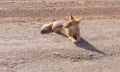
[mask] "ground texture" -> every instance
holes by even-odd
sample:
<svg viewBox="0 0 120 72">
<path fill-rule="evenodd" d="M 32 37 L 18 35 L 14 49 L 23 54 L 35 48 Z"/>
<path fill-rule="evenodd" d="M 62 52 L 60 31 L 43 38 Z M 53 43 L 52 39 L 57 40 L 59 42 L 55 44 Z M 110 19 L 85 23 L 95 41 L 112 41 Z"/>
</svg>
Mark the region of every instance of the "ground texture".
<svg viewBox="0 0 120 72">
<path fill-rule="evenodd" d="M 32 1 L 26 0 L 1 0 L 0 3 L 0 72 L 120 72 L 120 34 L 120 14 L 119 16 L 120 10 L 120 1 L 118 0 L 104 0 L 106 1 L 100 0 L 53 0 L 55 1 L 47 0 L 36 0 Z M 83 19 L 79 25 L 81 34 L 82 40 L 77 46 L 69 41 L 67 38 L 61 35 L 55 33 L 45 34 L 40 34 L 40 30 L 41 26 L 47 23 L 49 23 L 53 21 L 61 19 L 62 20 L 68 20 L 68 16 L 70 12 L 76 18 L 80 18 L 82 17 Z"/>
</svg>

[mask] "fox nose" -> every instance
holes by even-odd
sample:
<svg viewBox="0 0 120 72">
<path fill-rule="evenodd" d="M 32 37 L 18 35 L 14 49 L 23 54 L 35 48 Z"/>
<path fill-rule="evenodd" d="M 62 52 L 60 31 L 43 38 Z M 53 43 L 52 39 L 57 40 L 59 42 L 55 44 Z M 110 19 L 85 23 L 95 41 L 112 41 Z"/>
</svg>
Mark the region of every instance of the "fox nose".
<svg viewBox="0 0 120 72">
<path fill-rule="evenodd" d="M 68 28 L 68 26 L 65 26 L 65 28 Z"/>
</svg>

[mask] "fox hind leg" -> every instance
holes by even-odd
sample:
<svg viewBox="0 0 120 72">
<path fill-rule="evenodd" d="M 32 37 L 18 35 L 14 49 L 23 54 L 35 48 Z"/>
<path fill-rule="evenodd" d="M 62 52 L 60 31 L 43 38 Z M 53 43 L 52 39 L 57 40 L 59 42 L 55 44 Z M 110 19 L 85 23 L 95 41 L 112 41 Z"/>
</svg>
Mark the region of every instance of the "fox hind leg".
<svg viewBox="0 0 120 72">
<path fill-rule="evenodd" d="M 53 23 L 52 29 L 54 32 L 59 33 L 60 33 L 60 32 L 62 29 L 63 25 L 61 24 L 59 24 L 55 23 L 54 25 Z"/>
</svg>

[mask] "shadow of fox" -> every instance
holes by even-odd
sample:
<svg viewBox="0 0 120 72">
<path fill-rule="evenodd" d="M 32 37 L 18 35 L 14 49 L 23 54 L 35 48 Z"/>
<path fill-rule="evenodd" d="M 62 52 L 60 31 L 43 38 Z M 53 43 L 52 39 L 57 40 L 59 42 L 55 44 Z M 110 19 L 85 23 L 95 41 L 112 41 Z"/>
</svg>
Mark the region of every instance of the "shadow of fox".
<svg viewBox="0 0 120 72">
<path fill-rule="evenodd" d="M 103 52 L 99 50 L 92 45 L 87 41 L 85 39 L 81 38 L 81 43 L 80 41 L 77 45 L 77 47 L 83 48 L 90 51 L 99 53 L 104 55 L 108 55 Z"/>
</svg>

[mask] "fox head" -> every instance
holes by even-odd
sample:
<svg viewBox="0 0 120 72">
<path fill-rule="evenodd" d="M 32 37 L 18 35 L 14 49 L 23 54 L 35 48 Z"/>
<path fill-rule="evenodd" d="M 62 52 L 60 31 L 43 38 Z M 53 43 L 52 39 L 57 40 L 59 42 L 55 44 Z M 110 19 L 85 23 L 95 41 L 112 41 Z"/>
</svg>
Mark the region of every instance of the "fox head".
<svg viewBox="0 0 120 72">
<path fill-rule="evenodd" d="M 79 22 L 80 24 L 81 19 L 76 19 L 71 15 L 70 14 L 69 19 L 67 25 L 66 24 L 65 28 L 74 28 L 74 27 L 78 26 Z"/>
</svg>

